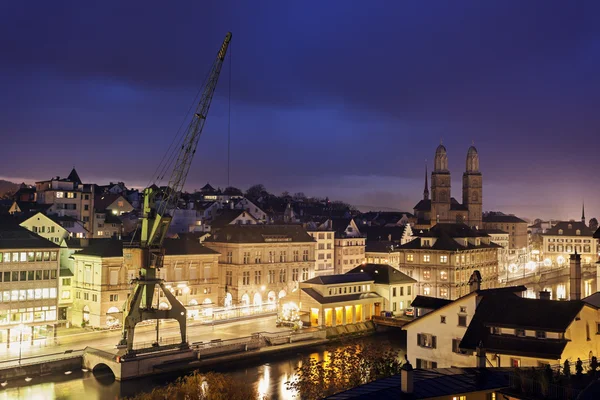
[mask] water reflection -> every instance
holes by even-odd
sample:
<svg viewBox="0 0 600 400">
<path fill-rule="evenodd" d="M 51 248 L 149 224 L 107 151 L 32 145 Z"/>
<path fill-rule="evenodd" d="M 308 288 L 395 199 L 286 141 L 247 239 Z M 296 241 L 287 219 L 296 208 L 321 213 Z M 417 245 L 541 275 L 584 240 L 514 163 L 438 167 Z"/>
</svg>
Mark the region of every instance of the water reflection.
<svg viewBox="0 0 600 400">
<path fill-rule="evenodd" d="M 91 400 L 118 399 L 134 395 L 142 391 L 148 391 L 157 386 L 163 386 L 173 381 L 183 374 L 175 374 L 158 377 L 141 379 L 122 383 L 115 381 L 113 377 L 91 372 L 74 371 L 71 375 L 66 376 L 62 374 L 50 377 L 35 378 L 30 383 L 9 381 L 8 385 L 4 388 L 0 388 L 0 400 L 16 399 L 65 400 Z M 248 362 L 234 364 L 228 363 L 222 366 L 211 369 L 217 372 L 229 373 L 238 381 L 253 384 L 261 395 L 268 396 L 269 400 L 286 399 L 293 399 L 294 394 L 287 389 L 286 382 L 292 379 L 303 357 L 309 355 L 320 360 L 328 360 L 329 353 L 324 346 L 297 353 L 271 355 L 267 358 L 258 358 Z M 400 351 L 400 357 L 404 356 L 405 339 L 401 338 L 397 331 L 386 335 L 382 334 L 357 340 L 358 342 L 385 346 L 389 346 Z M 17 383 L 22 387 L 15 387 Z"/>
</svg>

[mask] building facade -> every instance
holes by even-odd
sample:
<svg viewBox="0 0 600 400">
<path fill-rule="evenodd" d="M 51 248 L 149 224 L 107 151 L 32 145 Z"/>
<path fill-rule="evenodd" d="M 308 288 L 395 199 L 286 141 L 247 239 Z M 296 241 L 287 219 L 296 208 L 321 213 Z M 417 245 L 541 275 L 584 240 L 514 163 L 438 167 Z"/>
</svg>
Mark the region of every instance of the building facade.
<svg viewBox="0 0 600 400">
<path fill-rule="evenodd" d="M 356 273 L 365 273 L 369 275 L 373 281 L 372 289 L 383 298 L 382 311 L 390 312 L 395 315 L 403 315 L 405 309 L 409 308 L 415 296 L 414 286 L 417 281 L 391 266 L 386 264 L 368 264 L 368 263 L 357 267 L 349 272 L 349 274 Z"/>
<path fill-rule="evenodd" d="M 314 276 L 316 242 L 301 225 L 226 225 L 203 242 L 206 246 L 220 253 L 219 305 L 228 306 L 249 306 L 276 305 L 279 300 L 298 291 L 300 282 L 310 279 Z"/>
<path fill-rule="evenodd" d="M 87 184 L 83 184 L 74 168 L 66 179 L 61 179 L 58 177 L 45 181 L 36 182 L 37 203 L 41 204 L 50 205 L 47 212 L 50 214 L 56 214 L 60 216 L 69 216 L 81 221 L 88 232 L 92 232 L 94 215 L 94 185 Z"/>
<path fill-rule="evenodd" d="M 469 292 L 469 278 L 476 269 L 482 272 L 482 288 L 495 288 L 498 284 L 498 257 L 497 252 L 500 246 L 492 242 L 489 236 L 482 232 L 471 228 L 464 224 L 438 224 L 429 231 L 422 234 L 412 241 L 398 248 L 401 254 L 400 263 L 400 271 L 417 280 L 415 294 L 455 300 Z"/>
<path fill-rule="evenodd" d="M 335 265 L 334 269 L 336 274 L 342 274 L 347 272 L 365 261 L 365 255 L 366 237 L 360 231 L 357 225 L 353 219 L 347 219 L 344 218 L 331 220 L 335 232 L 334 239 L 334 247 L 335 253 L 334 257 Z"/>
<path fill-rule="evenodd" d="M 310 326 L 327 327 L 341 326 L 370 320 L 373 315 L 379 315 L 382 309 L 383 298 L 373 290 L 374 280 L 366 273 L 354 273 L 353 274 L 331 275 L 315 277 L 300 284 L 300 291 L 298 299 L 301 312 L 308 316 L 308 322 Z"/>
<path fill-rule="evenodd" d="M 552 265 L 556 265 L 560 267 L 566 267 L 568 264 L 569 256 L 576 252 L 581 256 L 583 264 L 590 264 L 596 262 L 598 257 L 597 242 L 593 237 L 594 233 L 585 223 L 577 221 L 561 221 L 545 232 L 542 236 L 542 256 L 544 260 L 548 259 Z"/>
<path fill-rule="evenodd" d="M 315 259 L 315 270 L 314 272 L 316 276 L 325 275 L 330 275 L 334 273 L 334 264 L 335 260 L 334 255 L 334 243 L 335 243 L 333 230 L 307 230 L 308 234 L 314 238 L 316 242 Z"/>
<path fill-rule="evenodd" d="M 131 280 L 139 275 L 140 265 L 139 252 L 124 246 L 124 242 L 114 239 L 97 239 L 72 256 L 74 260 L 74 275 L 71 282 L 74 295 L 71 313 L 73 324 L 104 328 L 117 326 L 121 323 L 123 306 L 132 289 Z M 209 309 L 217 302 L 218 284 L 218 260 L 219 254 L 194 241 L 178 239 L 166 239 L 164 243 L 165 253 L 163 267 L 159 272 L 159 277 L 165 280 L 165 285 L 177 298 L 181 303 L 188 307 L 188 319 L 204 311 L 195 306 L 203 305 Z M 154 307 L 163 308 L 171 308 L 168 299 L 157 290 Z"/>
<path fill-rule="evenodd" d="M 0 289 L 2 296 L 0 304 L 0 343 L 6 343 L 7 347 L 12 342 L 25 342 L 33 345 L 39 340 L 45 340 L 52 337 L 57 321 L 58 292 L 59 288 L 59 246 L 24 228 L 17 225 L 0 225 L 0 266 L 2 267 Z"/>
<path fill-rule="evenodd" d="M 414 214 L 417 218 L 416 229 L 428 229 L 439 223 L 464 223 L 469 226 L 482 228 L 482 175 L 479 169 L 479 157 L 476 149 L 473 145 L 468 149 L 466 161 L 466 169 L 463 175 L 463 192 L 462 204 L 451 196 L 451 176 L 448 167 L 448 158 L 446 149 L 441 143 L 436 150 L 434 161 L 434 169 L 431 174 L 431 199 L 427 178 L 427 169 L 425 173 L 425 186 L 422 199 L 414 208 Z"/>
</svg>

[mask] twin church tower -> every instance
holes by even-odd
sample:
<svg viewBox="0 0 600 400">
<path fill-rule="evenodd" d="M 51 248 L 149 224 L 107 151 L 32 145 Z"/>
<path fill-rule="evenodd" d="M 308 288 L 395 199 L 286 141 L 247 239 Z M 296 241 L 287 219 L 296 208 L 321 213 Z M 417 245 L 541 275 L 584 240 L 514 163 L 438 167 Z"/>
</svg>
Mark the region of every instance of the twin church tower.
<svg viewBox="0 0 600 400">
<path fill-rule="evenodd" d="M 472 227 L 482 228 L 482 175 L 479 169 L 479 156 L 476 148 L 472 145 L 468 150 L 466 160 L 466 170 L 463 174 L 462 204 L 451 196 L 451 177 L 448 168 L 448 158 L 446 148 L 441 144 L 436 148 L 434 163 L 434 169 L 431 174 L 431 199 L 427 178 L 427 168 L 425 174 L 425 187 L 422 200 L 414 207 L 414 213 L 417 219 L 416 229 L 428 229 L 438 223 L 464 223 Z"/>
</svg>

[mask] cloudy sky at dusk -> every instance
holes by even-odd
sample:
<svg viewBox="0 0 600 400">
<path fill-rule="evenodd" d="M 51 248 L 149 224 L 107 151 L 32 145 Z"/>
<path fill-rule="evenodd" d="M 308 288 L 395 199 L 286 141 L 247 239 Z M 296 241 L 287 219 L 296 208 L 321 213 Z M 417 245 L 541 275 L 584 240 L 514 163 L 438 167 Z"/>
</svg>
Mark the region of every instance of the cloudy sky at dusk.
<svg viewBox="0 0 600 400">
<path fill-rule="evenodd" d="M 362 206 L 408 210 L 422 197 L 425 159 L 431 168 L 434 151 L 441 138 L 448 150 L 454 197 L 460 200 L 466 152 L 473 140 L 479 151 L 484 181 L 484 209 L 511 212 L 526 217 L 580 218 L 581 201 L 585 199 L 587 215 L 600 217 L 597 165 L 600 137 L 600 1 L 439 1 L 417 2 L 383 1 L 358 2 L 340 1 L 219 1 L 176 1 L 177 7 L 165 7 L 166 2 L 96 2 L 93 6 L 74 1 L 5 1 L 0 4 L 0 127 L 3 143 L 0 150 L 0 178 L 32 181 L 67 175 L 74 165 L 85 182 L 123 181 L 132 186 L 145 186 L 175 134 L 205 76 L 227 31 L 234 33 L 232 43 L 186 187 L 190 191 L 207 183 L 223 187 L 227 184 L 228 93 L 231 87 L 231 184 L 243 188 L 261 182 L 274 194 L 286 190 L 344 200 Z"/>
</svg>

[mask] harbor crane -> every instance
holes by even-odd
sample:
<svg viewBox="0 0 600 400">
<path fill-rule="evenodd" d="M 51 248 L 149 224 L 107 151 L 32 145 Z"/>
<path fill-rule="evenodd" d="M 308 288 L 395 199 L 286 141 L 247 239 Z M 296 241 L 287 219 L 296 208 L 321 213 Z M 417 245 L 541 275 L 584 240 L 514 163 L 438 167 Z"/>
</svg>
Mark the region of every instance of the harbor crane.
<svg viewBox="0 0 600 400">
<path fill-rule="evenodd" d="M 163 244 L 187 177 L 208 113 L 226 54 L 232 36 L 230 31 L 225 37 L 216 57 L 197 106 L 179 147 L 173 155 L 175 163 L 171 173 L 168 185 L 158 200 L 156 187 L 150 186 L 144 190 L 142 219 L 139 241 L 124 247 L 124 251 L 135 265 L 139 265 L 139 276 L 132 280 L 132 291 L 123 308 L 122 335 L 118 347 L 127 349 L 126 354 L 132 353 L 133 347 L 135 326 L 142 321 L 157 320 L 157 344 L 158 342 L 158 320 L 175 319 L 179 324 L 182 345 L 187 345 L 186 330 L 186 309 L 164 284 L 163 280 L 158 277 L 157 272 L 162 268 L 165 253 Z M 162 292 L 170 304 L 171 309 L 161 309 L 152 303 L 157 293 L 156 288 Z"/>
</svg>

